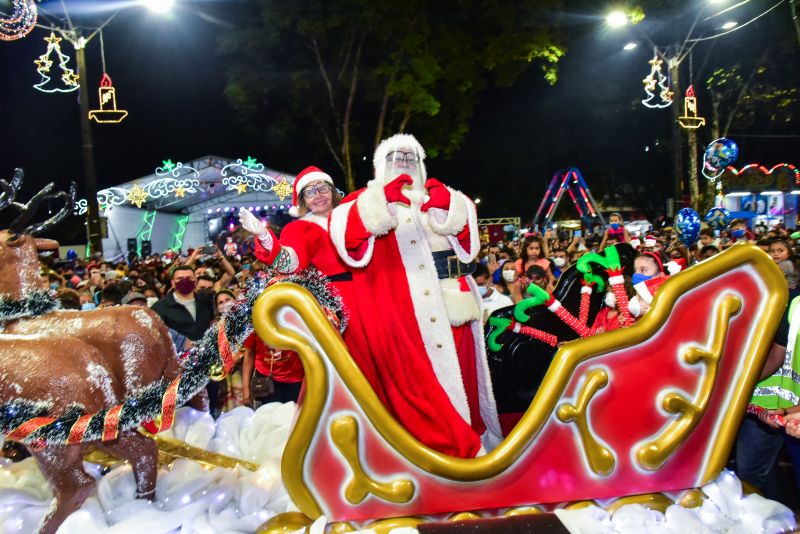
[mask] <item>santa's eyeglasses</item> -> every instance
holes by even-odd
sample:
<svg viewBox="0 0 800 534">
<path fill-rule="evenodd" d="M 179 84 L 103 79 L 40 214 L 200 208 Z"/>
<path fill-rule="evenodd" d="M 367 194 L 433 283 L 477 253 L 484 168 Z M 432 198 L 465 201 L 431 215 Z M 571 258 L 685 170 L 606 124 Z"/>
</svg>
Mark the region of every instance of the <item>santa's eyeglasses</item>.
<svg viewBox="0 0 800 534">
<path fill-rule="evenodd" d="M 393 151 L 387 155 L 386 160 L 389 161 L 403 161 L 407 163 L 415 163 L 419 162 L 421 158 L 419 156 L 416 152 L 411 152 Z"/>
</svg>

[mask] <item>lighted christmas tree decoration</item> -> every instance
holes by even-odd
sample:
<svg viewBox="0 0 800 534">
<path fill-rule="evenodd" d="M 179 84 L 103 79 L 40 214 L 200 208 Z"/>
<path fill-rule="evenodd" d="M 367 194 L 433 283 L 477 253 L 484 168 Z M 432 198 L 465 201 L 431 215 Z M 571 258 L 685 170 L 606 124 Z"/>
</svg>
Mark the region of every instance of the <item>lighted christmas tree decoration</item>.
<svg viewBox="0 0 800 534">
<path fill-rule="evenodd" d="M 651 70 L 647 77 L 643 79 L 644 88 L 648 98 L 641 100 L 642 104 L 649 108 L 665 108 L 671 104 L 673 94 L 669 89 L 667 82 L 667 77 L 663 74 L 661 66 L 663 62 L 658 56 L 657 51 L 654 51 L 654 56 L 649 62 L 651 66 Z M 656 97 L 656 89 L 659 93 Z"/>
<path fill-rule="evenodd" d="M 0 40 L 9 41 L 17 40 L 23 38 L 34 28 L 37 21 L 38 11 L 34 0 L 12 0 L 13 10 L 11 14 L 8 18 L 0 18 Z"/>
<path fill-rule="evenodd" d="M 697 104 L 695 95 L 692 84 L 687 89 L 684 104 L 684 114 L 678 117 L 678 121 L 681 126 L 686 129 L 696 129 L 705 125 L 706 122 L 704 117 L 699 117 L 697 114 Z"/>
<path fill-rule="evenodd" d="M 37 67 L 37 71 L 42 77 L 42 81 L 33 87 L 45 93 L 62 92 L 72 92 L 79 88 L 78 76 L 73 69 L 66 67 L 70 57 L 61 52 L 59 43 L 62 39 L 56 36 L 54 32 L 51 32 L 50 36 L 44 39 L 48 44 L 47 51 L 34 62 Z M 60 77 L 60 83 L 49 76 L 52 67 L 54 63 L 52 58 L 58 58 L 58 65 L 62 73 Z"/>
<path fill-rule="evenodd" d="M 88 112 L 89 119 L 102 124 L 115 124 L 120 122 L 127 117 L 129 111 L 123 110 L 118 110 L 117 107 L 115 89 L 113 86 L 111 78 L 104 72 L 98 91 L 100 104 L 100 109 L 95 109 Z"/>
</svg>

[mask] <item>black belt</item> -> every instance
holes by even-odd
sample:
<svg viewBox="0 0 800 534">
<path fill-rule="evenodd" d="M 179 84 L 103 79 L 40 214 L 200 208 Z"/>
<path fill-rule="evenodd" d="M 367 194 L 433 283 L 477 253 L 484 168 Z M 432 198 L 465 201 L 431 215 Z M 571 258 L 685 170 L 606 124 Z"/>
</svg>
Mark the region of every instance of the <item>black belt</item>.
<svg viewBox="0 0 800 534">
<path fill-rule="evenodd" d="M 348 272 L 344 272 L 329 276 L 328 275 L 328 280 L 331 282 L 348 281 L 352 281 L 352 273 Z"/>
<path fill-rule="evenodd" d="M 438 278 L 443 279 L 456 278 L 474 273 L 475 264 L 466 264 L 458 260 L 457 256 L 450 250 L 432 252 L 434 262 L 436 269 Z"/>
</svg>

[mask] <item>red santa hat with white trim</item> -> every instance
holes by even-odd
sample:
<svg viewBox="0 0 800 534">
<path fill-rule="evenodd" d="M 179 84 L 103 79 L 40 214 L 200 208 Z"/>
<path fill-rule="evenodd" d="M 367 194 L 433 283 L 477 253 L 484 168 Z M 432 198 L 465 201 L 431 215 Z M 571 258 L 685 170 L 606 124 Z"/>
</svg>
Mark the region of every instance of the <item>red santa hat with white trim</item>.
<svg viewBox="0 0 800 534">
<path fill-rule="evenodd" d="M 314 166 L 309 166 L 302 170 L 296 177 L 293 186 L 293 190 L 292 205 L 288 211 L 289 215 L 293 217 L 299 217 L 299 197 L 303 189 L 311 183 L 318 181 L 323 181 L 333 186 L 334 184 L 332 178 L 326 173 L 320 169 Z"/>
<path fill-rule="evenodd" d="M 662 275 L 637 283 L 634 287 L 637 294 L 642 300 L 648 304 L 652 303 L 653 298 L 658 288 L 670 278 L 670 277 Z"/>
</svg>

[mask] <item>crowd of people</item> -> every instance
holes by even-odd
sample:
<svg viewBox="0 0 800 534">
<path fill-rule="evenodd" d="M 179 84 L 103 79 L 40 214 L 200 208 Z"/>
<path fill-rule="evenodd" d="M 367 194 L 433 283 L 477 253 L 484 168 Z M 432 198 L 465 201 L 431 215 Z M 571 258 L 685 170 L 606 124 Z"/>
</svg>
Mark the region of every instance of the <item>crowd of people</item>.
<svg viewBox="0 0 800 534">
<path fill-rule="evenodd" d="M 278 232 L 244 209 L 239 214 L 241 229 L 219 245 L 131 258 L 125 262 L 110 262 L 97 255 L 82 260 L 72 253 L 66 260 L 43 259 L 42 279 L 65 309 L 85 310 L 116 305 L 149 306 L 166 322 L 178 353 L 188 350 L 231 307 L 248 280 L 263 273 L 294 273 L 313 265 L 334 283 L 352 319 L 343 336 L 353 357 L 385 406 L 423 442 L 440 451 L 468 458 L 496 441 L 481 439 L 496 432 L 494 407 L 481 402 L 488 373 L 475 325 L 484 323 L 494 311 L 522 301 L 531 283 L 551 293 L 561 277 L 583 255 L 620 243 L 629 243 L 637 253 L 633 273 L 626 273 L 625 284 L 633 317 L 644 315 L 650 302 L 640 298 L 635 286 L 673 274 L 710 258 L 738 242 L 754 243 L 768 253 L 784 274 L 790 296 L 797 297 L 800 236 L 781 225 L 751 230 L 745 220 L 735 220 L 724 230 L 701 229 L 697 242 L 686 247 L 671 228 L 629 233 L 620 213 L 611 214 L 606 228 L 509 232 L 507 240 L 479 243 L 474 206 L 464 195 L 425 175 L 422 148 L 408 135 L 379 149 L 375 157 L 376 178 L 363 190 L 343 199 L 329 175 L 312 166 L 300 173 L 295 182 L 292 214 L 299 218 Z M 209 383 L 212 411 L 217 414 L 237 406 L 298 400 L 304 374 L 297 354 L 271 349 L 254 334 L 242 347 L 239 366 L 221 384 Z M 757 418 L 747 416 L 742 426 L 737 456 L 738 474 L 767 492 L 783 441 L 791 452 L 800 481 L 800 406 L 800 402 L 778 403 L 757 391 L 752 401 L 767 409 Z M 761 379 L 786 375 L 794 346 L 789 340 L 793 318 L 788 306 Z M 590 329 L 593 335 L 625 326 L 611 292 Z M 444 353 L 427 377 L 416 372 L 436 352 Z M 375 319 L 390 307 L 396 316 L 384 324 Z M 406 267 L 400 277 L 387 275 L 399 261 Z M 785 429 L 776 424 L 778 417 L 786 417 Z M 396 291 L 403 284 L 409 291 Z"/>
</svg>

